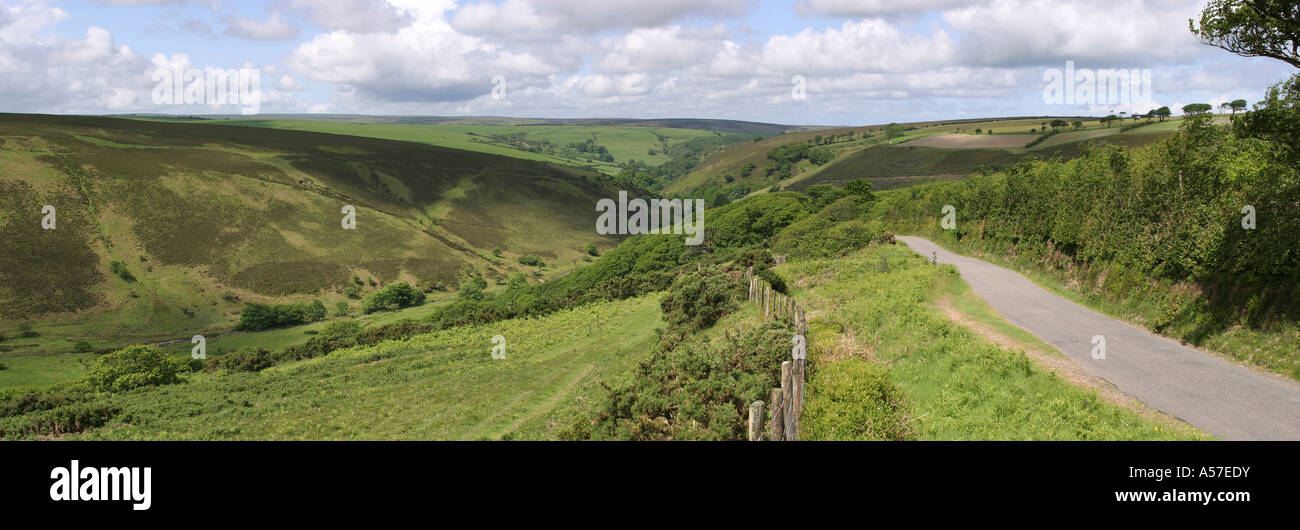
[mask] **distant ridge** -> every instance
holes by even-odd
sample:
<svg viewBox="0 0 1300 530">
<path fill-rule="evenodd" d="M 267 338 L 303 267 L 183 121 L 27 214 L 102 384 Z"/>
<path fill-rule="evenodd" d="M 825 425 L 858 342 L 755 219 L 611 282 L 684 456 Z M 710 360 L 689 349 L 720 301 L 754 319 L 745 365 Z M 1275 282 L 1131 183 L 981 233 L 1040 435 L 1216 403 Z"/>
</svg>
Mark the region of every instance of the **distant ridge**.
<svg viewBox="0 0 1300 530">
<path fill-rule="evenodd" d="M 673 118 L 649 119 L 619 118 L 585 118 L 567 119 L 519 118 L 488 116 L 381 116 L 346 114 L 259 114 L 255 116 L 246 116 L 235 114 L 193 115 L 179 116 L 156 114 L 121 114 L 116 116 L 188 119 L 246 119 L 253 118 L 383 124 L 438 125 L 492 125 L 515 126 L 542 125 L 631 126 L 681 128 L 772 136 L 788 131 L 814 130 L 818 126 L 799 126 L 725 119 Z"/>
</svg>

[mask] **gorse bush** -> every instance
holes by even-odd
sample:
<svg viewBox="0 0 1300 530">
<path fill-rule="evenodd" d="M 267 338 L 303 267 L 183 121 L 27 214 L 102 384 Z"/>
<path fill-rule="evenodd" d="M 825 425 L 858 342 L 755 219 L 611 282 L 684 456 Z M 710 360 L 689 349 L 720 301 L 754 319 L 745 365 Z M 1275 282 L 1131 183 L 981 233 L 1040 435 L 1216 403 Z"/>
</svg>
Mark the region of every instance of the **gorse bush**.
<svg viewBox="0 0 1300 530">
<path fill-rule="evenodd" d="M 563 437 L 571 439 L 672 440 L 744 440 L 748 403 L 765 398 L 772 387 L 780 386 L 780 363 L 789 357 L 792 331 L 787 324 L 772 321 L 737 335 L 728 334 L 714 344 L 700 338 L 683 339 L 683 335 L 666 334 L 648 359 L 638 365 L 630 383 L 605 387 L 607 392 L 597 404 L 587 420 L 577 422 Z"/>
<path fill-rule="evenodd" d="M 156 346 L 133 346 L 104 355 L 96 359 L 90 366 L 85 377 L 87 382 L 95 389 L 103 391 L 124 391 L 142 387 L 173 383 L 177 381 L 180 364 L 169 355 Z"/>
<path fill-rule="evenodd" d="M 739 283 L 719 267 L 711 266 L 687 274 L 677 279 L 661 302 L 661 307 L 668 322 L 672 325 L 681 327 L 688 330 L 697 330 L 712 326 L 718 319 L 736 309 L 739 297 L 744 293 Z"/>
<path fill-rule="evenodd" d="M 252 372 L 257 372 L 274 365 L 276 357 L 272 352 L 260 347 L 244 347 L 224 356 L 209 358 L 205 366 L 205 371 L 212 371 L 223 369 L 231 371 Z"/>
</svg>

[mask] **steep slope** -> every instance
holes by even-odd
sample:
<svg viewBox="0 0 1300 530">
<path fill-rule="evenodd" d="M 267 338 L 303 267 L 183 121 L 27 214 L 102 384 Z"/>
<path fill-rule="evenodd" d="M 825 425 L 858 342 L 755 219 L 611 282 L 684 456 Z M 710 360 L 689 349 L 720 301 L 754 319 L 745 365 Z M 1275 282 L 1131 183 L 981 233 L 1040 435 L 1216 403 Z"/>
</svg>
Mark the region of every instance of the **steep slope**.
<svg viewBox="0 0 1300 530">
<path fill-rule="evenodd" d="M 155 122 L 99 117 L 0 115 L 0 258 L 0 310 L 6 323 L 0 332 L 12 337 L 19 321 L 34 321 L 42 339 L 4 341 L 0 347 L 15 352 L 60 351 L 79 338 L 100 339 L 112 332 L 125 338 L 168 337 L 229 325 L 243 302 L 306 298 L 343 299 L 342 289 L 360 279 L 362 294 L 386 282 L 404 280 L 425 289 L 446 287 L 473 270 L 497 280 L 514 271 L 533 272 L 512 259 L 521 254 L 535 254 L 552 266 L 576 262 L 588 242 L 610 247 L 615 241 L 594 233 L 595 201 L 618 192 L 597 175 L 524 160 L 413 143 L 307 132 Z M 343 229 L 344 205 L 356 208 L 356 230 Z M 55 230 L 42 229 L 43 206 L 55 207 Z"/>
</svg>

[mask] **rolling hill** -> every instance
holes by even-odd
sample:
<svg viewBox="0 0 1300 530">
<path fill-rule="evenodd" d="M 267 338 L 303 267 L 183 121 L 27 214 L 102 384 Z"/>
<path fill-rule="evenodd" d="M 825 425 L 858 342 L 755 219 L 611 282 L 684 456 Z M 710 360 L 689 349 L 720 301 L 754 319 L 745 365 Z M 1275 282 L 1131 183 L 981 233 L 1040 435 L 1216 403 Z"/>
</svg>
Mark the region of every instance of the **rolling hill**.
<svg viewBox="0 0 1300 530">
<path fill-rule="evenodd" d="M 1138 146 L 1152 143 L 1171 134 L 1182 121 L 1177 118 L 1125 131 L 1118 125 L 1107 126 L 1093 118 L 1067 118 L 1083 122 L 1081 130 L 1064 130 L 1031 147 L 1025 147 L 1040 136 L 1045 124 L 1056 118 L 1028 117 L 921 122 L 898 124 L 895 135 L 888 135 L 883 125 L 793 131 L 757 141 L 735 143 L 707 157 L 688 174 L 665 187 L 667 193 L 685 194 L 718 188 L 731 191 L 730 195 L 744 195 L 776 187 L 801 191 L 812 185 L 841 183 L 858 178 L 872 179 L 876 189 L 896 188 L 929 181 L 959 179 L 984 169 L 1006 167 L 1031 154 L 1040 158 L 1073 159 L 1083 152 L 1085 144 Z M 800 153 L 789 154 L 796 147 Z"/>
<path fill-rule="evenodd" d="M 514 271 L 544 275 L 578 261 L 589 242 L 605 248 L 617 242 L 594 232 L 595 201 L 617 191 L 598 173 L 510 157 L 401 141 L 252 127 L 224 127 L 115 118 L 0 114 L 0 259 L 0 311 L 3 315 L 1 355 L 71 352 L 74 341 L 89 339 L 96 349 L 229 329 L 243 303 L 323 299 L 328 304 L 347 300 L 343 289 L 360 287 L 362 296 L 389 282 L 406 281 L 426 291 L 450 288 L 471 272 L 499 282 Z M 518 263 L 515 258 L 527 254 L 543 259 L 547 273 Z M 356 208 L 356 230 L 342 229 L 344 205 Z M 43 206 L 55 207 L 55 229 L 42 229 Z M 32 333 L 16 330 L 24 321 L 35 327 Z"/>
</svg>

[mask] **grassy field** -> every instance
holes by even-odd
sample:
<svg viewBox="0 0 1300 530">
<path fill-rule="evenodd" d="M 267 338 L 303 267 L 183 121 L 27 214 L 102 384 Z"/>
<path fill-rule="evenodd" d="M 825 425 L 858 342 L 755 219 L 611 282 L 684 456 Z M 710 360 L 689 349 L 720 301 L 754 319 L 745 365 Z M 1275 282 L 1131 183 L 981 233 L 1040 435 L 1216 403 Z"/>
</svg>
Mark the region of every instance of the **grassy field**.
<svg viewBox="0 0 1300 530">
<path fill-rule="evenodd" d="M 497 283 L 513 272 L 551 276 L 581 263 L 588 243 L 607 249 L 618 241 L 593 231 L 597 198 L 617 196 L 615 188 L 595 173 L 491 154 L 353 136 L 96 117 L 0 115 L 0 258 L 0 364 L 32 367 L 0 375 L 0 381 L 28 372 L 41 382 L 85 355 L 40 361 L 9 358 L 72 352 L 76 341 L 87 340 L 95 350 L 229 331 L 245 303 L 322 300 L 331 311 L 350 286 L 364 296 L 391 282 L 404 281 L 433 293 L 454 289 L 461 278 L 476 272 Z M 57 229 L 41 230 L 42 205 L 56 207 Z M 342 230 L 342 206 L 356 206 L 357 230 Z M 541 268 L 519 264 L 517 256 L 538 255 L 546 264 Z M 18 326 L 29 322 L 36 335 L 23 337 Z"/>
<path fill-rule="evenodd" d="M 96 394 L 90 405 L 104 405 L 120 411 L 106 425 L 71 436 L 80 439 L 257 439 L 261 440 L 406 439 L 550 439 L 574 420 L 584 397 L 597 389 L 596 380 L 617 381 L 625 375 L 656 339 L 654 329 L 662 325 L 657 295 L 614 302 L 603 302 L 541 318 L 504 321 L 491 325 L 456 328 L 366 347 L 336 351 L 324 357 L 282 365 L 254 373 L 196 373 L 180 383 L 125 392 Z M 494 360 L 491 354 L 493 335 L 503 335 L 507 341 L 506 359 Z"/>
<path fill-rule="evenodd" d="M 609 174 L 617 173 L 621 164 L 632 160 L 657 165 L 671 160 L 663 151 L 667 146 L 697 137 L 714 135 L 713 131 L 684 128 L 600 125 L 451 125 L 397 124 L 277 119 L 224 119 L 220 120 L 191 120 L 191 123 L 254 127 L 317 132 L 413 142 L 472 151 L 554 163 L 588 166 Z M 583 143 L 589 139 L 607 148 L 614 162 L 594 159 L 580 152 L 562 149 L 570 144 Z M 547 143 L 555 148 L 554 152 L 531 152 L 528 148 L 540 148 Z"/>
<path fill-rule="evenodd" d="M 1078 387 L 1018 349 L 1004 349 L 951 319 L 937 306 L 941 299 L 957 297 L 969 318 L 1004 330 L 1034 349 L 1046 346 L 1007 328 L 993 312 L 962 296 L 967 289 L 952 266 L 929 266 L 925 259 L 901 245 L 886 245 L 863 250 L 841 259 L 789 263 L 777 269 L 793 284 L 795 297 L 809 309 L 810 335 L 809 357 L 815 368 L 808 385 L 804 439 L 1146 440 L 1207 438 L 1189 426 L 1146 410 L 1134 410 L 1108 401 L 1094 390 Z"/>
</svg>

